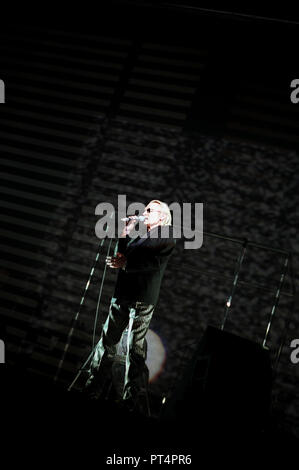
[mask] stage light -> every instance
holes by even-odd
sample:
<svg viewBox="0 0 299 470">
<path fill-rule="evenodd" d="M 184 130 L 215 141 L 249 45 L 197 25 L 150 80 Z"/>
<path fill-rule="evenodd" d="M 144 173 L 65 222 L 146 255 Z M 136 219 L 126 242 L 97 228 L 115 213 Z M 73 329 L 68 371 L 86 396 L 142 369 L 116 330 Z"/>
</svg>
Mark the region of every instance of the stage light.
<svg viewBox="0 0 299 470">
<path fill-rule="evenodd" d="M 162 371 L 166 360 L 166 352 L 163 343 L 158 334 L 153 331 L 149 329 L 146 336 L 147 343 L 148 347 L 146 364 L 149 370 L 149 382 L 155 381 Z"/>
</svg>

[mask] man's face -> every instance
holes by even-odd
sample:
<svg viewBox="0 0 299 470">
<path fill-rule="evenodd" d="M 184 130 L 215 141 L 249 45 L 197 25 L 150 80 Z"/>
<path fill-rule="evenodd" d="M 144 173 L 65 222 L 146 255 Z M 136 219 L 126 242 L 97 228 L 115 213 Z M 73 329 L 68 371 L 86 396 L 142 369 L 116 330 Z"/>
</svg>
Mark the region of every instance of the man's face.
<svg viewBox="0 0 299 470">
<path fill-rule="evenodd" d="M 145 217 L 144 224 L 151 226 L 158 225 L 163 217 L 163 215 L 161 211 L 161 207 L 159 204 L 155 203 L 149 203 L 146 207 L 144 212 L 143 214 Z"/>
</svg>

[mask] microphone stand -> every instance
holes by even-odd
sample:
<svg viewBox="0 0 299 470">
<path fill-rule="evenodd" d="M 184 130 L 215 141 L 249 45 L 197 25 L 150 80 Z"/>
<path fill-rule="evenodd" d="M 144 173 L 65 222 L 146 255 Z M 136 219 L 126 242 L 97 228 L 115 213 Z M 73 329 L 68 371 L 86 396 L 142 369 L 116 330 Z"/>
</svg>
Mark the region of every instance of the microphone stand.
<svg viewBox="0 0 299 470">
<path fill-rule="evenodd" d="M 274 317 L 276 308 L 278 304 L 280 296 L 280 293 L 285 279 L 290 258 L 290 254 L 288 253 L 284 260 L 283 269 L 281 273 L 280 280 L 279 284 L 277 288 L 275 297 L 273 305 L 271 311 L 270 316 L 266 330 L 263 342 L 263 348 L 268 349 L 270 348 L 267 345 L 267 341 Z"/>
<path fill-rule="evenodd" d="M 84 302 L 94 271 L 100 255 L 101 249 L 103 246 L 105 239 L 104 237 L 100 243 L 98 251 L 96 255 L 94 263 L 90 271 L 89 276 L 82 295 L 78 310 L 72 322 L 72 325 L 69 331 L 63 353 L 58 365 L 55 377 L 54 378 L 54 382 L 57 382 L 62 366 L 69 348 L 72 337 Z M 72 383 L 68 388 L 69 392 L 77 380 L 84 369 L 86 365 L 92 356 L 95 348 L 94 346 L 93 349 L 82 367 L 80 367 L 79 371 L 75 379 Z M 97 321 L 98 311 L 100 300 L 102 294 L 102 290 L 107 268 L 106 264 L 105 264 L 100 290 L 98 298 L 95 321 Z M 107 251 L 107 257 L 110 251 L 112 241 L 111 237 L 110 240 Z M 108 230 L 108 223 L 105 231 L 106 233 Z M 110 218 L 114 217 L 114 213 L 112 213 Z M 93 347 L 94 345 L 94 338 L 93 340 Z M 94 329 L 94 335 L 95 333 L 95 327 Z"/>
<path fill-rule="evenodd" d="M 235 292 L 239 276 L 239 274 L 243 261 L 247 247 L 248 240 L 244 240 L 242 249 L 240 253 L 237 261 L 237 265 L 235 271 L 232 289 L 229 297 L 226 303 L 224 314 L 224 316 L 220 329 L 223 330 L 227 319 L 229 309 L 231 306 L 233 296 Z"/>
<path fill-rule="evenodd" d="M 101 285 L 98 298 L 96 311 L 96 315 L 94 323 L 93 338 L 93 345 L 92 350 L 88 357 L 84 363 L 79 369 L 76 376 L 73 381 L 69 386 L 67 390 L 70 391 L 80 376 L 83 371 L 86 370 L 86 367 L 88 363 L 92 358 L 96 348 L 96 346 L 94 343 L 95 333 L 98 316 L 99 307 L 101 298 L 104 281 L 106 274 L 107 265 L 105 264 Z M 107 251 L 107 256 L 109 255 L 112 239 L 110 239 L 109 245 Z M 82 297 L 80 305 L 80 308 L 84 300 L 84 298 Z M 96 260 L 95 264 L 96 263 L 98 258 L 99 252 L 97 254 Z M 93 267 L 91 271 L 93 274 L 94 267 Z M 100 246 L 101 247 L 103 243 L 103 239 Z M 90 282 L 88 281 L 87 285 Z M 91 277 L 92 273 L 90 276 Z"/>
</svg>

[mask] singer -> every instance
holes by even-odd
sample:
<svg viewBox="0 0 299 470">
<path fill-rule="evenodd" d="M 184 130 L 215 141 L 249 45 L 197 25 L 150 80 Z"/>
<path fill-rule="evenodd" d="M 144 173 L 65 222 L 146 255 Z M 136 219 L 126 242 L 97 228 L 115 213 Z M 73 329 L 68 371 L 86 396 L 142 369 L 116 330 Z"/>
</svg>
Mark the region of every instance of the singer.
<svg viewBox="0 0 299 470">
<path fill-rule="evenodd" d="M 171 214 L 167 204 L 158 200 L 152 200 L 146 207 L 142 217 L 129 218 L 116 246 L 114 256 L 106 258 L 106 263 L 109 268 L 119 270 L 114 293 L 111 302 L 108 316 L 102 330 L 100 339 L 93 354 L 89 371 L 89 376 L 85 386 L 85 391 L 92 398 L 100 398 L 108 383 L 111 383 L 111 375 L 113 360 L 116 354 L 116 348 L 124 332 L 127 328 L 127 344 L 125 374 L 123 382 L 121 402 L 131 411 L 140 402 L 139 398 L 144 388 L 144 380 L 148 381 L 148 370 L 145 363 L 147 352 L 147 347 L 145 337 L 148 330 L 153 313 L 157 304 L 162 280 L 166 266 L 175 246 L 171 224 Z M 137 222 L 142 221 L 146 228 L 145 235 L 133 238 L 128 236 Z"/>
</svg>

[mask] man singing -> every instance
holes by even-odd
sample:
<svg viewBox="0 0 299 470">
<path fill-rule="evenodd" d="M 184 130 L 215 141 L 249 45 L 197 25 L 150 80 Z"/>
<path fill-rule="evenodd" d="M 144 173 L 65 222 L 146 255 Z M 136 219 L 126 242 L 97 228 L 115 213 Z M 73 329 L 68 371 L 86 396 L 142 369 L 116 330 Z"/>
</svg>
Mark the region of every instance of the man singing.
<svg viewBox="0 0 299 470">
<path fill-rule="evenodd" d="M 86 383 L 85 390 L 94 398 L 99 398 L 103 389 L 103 384 L 110 379 L 113 360 L 116 354 L 116 347 L 120 340 L 124 331 L 127 327 L 127 346 L 124 384 L 122 398 L 125 403 L 134 403 L 138 397 L 138 393 L 145 373 L 148 381 L 148 370 L 145 364 L 146 354 L 146 336 L 154 310 L 157 305 L 161 283 L 167 263 L 175 245 L 171 224 L 171 214 L 167 204 L 157 200 L 153 200 L 146 206 L 143 216 L 147 231 L 144 236 L 134 238 L 129 236 L 138 219 L 135 215 L 125 227 L 118 241 L 114 256 L 106 259 L 106 265 L 113 269 L 119 269 L 114 295 L 111 300 L 109 314 L 103 327 L 100 340 L 96 346 L 91 362 L 88 379 Z"/>
</svg>

